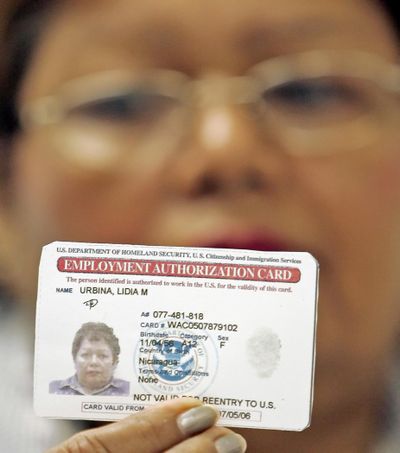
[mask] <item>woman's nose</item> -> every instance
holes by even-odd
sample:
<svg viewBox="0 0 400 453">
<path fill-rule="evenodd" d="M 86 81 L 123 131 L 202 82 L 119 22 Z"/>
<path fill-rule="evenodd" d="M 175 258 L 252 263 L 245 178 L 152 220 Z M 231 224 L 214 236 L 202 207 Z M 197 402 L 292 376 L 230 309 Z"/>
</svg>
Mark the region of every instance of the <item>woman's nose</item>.
<svg viewBox="0 0 400 453">
<path fill-rule="evenodd" d="M 99 360 L 98 359 L 97 355 L 96 354 L 92 354 L 90 358 L 90 363 L 93 364 L 97 364 Z"/>
<path fill-rule="evenodd" d="M 195 114 L 190 132 L 183 143 L 171 174 L 174 178 L 173 183 L 180 190 L 184 190 L 193 197 L 211 196 L 218 193 L 257 192 L 266 191 L 283 172 L 285 159 L 282 153 L 266 140 L 266 135 L 259 123 L 256 114 L 243 106 L 234 105 L 230 106 L 218 106 L 205 108 Z"/>
</svg>

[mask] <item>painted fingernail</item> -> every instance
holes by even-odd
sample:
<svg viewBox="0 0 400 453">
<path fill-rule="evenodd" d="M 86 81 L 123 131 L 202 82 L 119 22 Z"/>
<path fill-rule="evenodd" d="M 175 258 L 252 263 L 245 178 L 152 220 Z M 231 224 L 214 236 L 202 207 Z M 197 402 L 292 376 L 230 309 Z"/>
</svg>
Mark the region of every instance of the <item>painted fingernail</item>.
<svg viewBox="0 0 400 453">
<path fill-rule="evenodd" d="M 187 411 L 180 415 L 177 419 L 177 423 L 179 428 L 185 435 L 189 435 L 200 432 L 212 426 L 216 421 L 218 417 L 218 412 L 213 408 L 209 406 L 200 406 L 191 409 Z"/>
<path fill-rule="evenodd" d="M 224 436 L 217 439 L 215 443 L 216 451 L 219 453 L 242 453 L 246 451 L 247 445 L 245 439 L 241 436 L 237 434 L 229 434 Z"/>
</svg>

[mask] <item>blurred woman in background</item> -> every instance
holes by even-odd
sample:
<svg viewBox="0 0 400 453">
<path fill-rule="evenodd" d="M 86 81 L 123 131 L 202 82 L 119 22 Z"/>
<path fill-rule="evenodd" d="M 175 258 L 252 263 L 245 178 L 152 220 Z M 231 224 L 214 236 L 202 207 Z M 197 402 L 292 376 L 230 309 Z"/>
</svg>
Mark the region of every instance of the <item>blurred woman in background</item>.
<svg viewBox="0 0 400 453">
<path fill-rule="evenodd" d="M 220 0 L 159 2 L 155 0 L 75 1 L 28 1 L 11 22 L 7 34 L 8 62 L 3 105 L 3 162 L 2 223 L 7 246 L 1 248 L 9 285 L 23 300 L 34 301 L 38 258 L 42 246 L 54 240 L 309 251 L 321 262 L 315 401 L 311 428 L 300 434 L 241 429 L 251 452 L 394 452 L 400 450 L 396 395 L 391 393 L 400 317 L 400 210 L 399 51 L 395 10 L 390 1 L 366 0 L 253 0 L 231 3 Z M 191 437 L 191 431 L 176 431 L 175 415 L 195 403 L 186 403 L 185 408 L 161 408 L 143 416 L 149 426 L 167 410 L 172 438 L 159 429 L 151 449 L 126 421 L 84 435 L 92 442 L 100 437 L 110 451 L 129 451 L 118 440 L 121 425 L 126 440 L 136 444 L 136 451 L 211 451 L 243 451 L 240 437 L 223 449 L 213 442 L 231 433 L 213 426 L 216 417 L 209 415 L 207 425 L 197 425 L 202 434 Z"/>
</svg>

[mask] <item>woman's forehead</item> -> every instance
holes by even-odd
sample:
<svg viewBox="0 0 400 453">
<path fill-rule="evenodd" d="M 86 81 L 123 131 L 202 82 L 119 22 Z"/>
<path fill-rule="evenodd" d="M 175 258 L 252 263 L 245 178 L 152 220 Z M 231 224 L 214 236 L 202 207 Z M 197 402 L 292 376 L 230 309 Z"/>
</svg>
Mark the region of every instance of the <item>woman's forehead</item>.
<svg viewBox="0 0 400 453">
<path fill-rule="evenodd" d="M 95 336 L 97 337 L 93 337 L 87 336 L 89 337 L 86 337 L 82 340 L 80 349 L 90 347 L 100 347 L 109 346 L 107 341 L 103 337 Z"/>
<path fill-rule="evenodd" d="M 210 68 L 234 72 L 241 72 L 258 61 L 275 55 L 318 48 L 359 48 L 383 54 L 390 58 L 395 58 L 396 46 L 389 27 L 377 8 L 367 0 L 273 0 L 229 0 L 172 0 L 165 2 L 158 0 L 98 0 L 85 0 L 84 2 L 66 1 L 63 8 L 53 20 L 46 36 L 42 41 L 39 62 L 34 71 L 43 85 L 44 92 L 54 84 L 55 88 L 65 80 L 96 71 L 135 66 L 162 66 L 194 73 Z"/>
<path fill-rule="evenodd" d="M 268 46 L 281 45 L 283 41 L 313 40 L 346 34 L 363 36 L 363 31 L 370 30 L 371 23 L 375 24 L 374 28 L 384 33 L 378 7 L 371 0 L 301 0 L 249 0 L 245 2 L 237 0 L 190 0 L 172 0 L 165 2 L 158 0 L 129 0 L 97 1 L 87 0 L 76 5 L 76 2 L 66 3 L 65 25 L 71 27 L 71 19 L 79 26 L 74 27 L 74 33 L 90 42 L 108 42 L 115 40 L 126 46 L 138 46 L 150 48 L 155 45 L 167 47 L 172 46 L 182 46 L 185 42 L 184 38 L 201 39 L 205 44 L 212 43 L 216 46 L 222 41 L 226 44 L 239 45 L 243 43 L 249 45 L 254 44 L 250 38 L 255 37 Z M 358 30 L 355 34 L 354 24 Z"/>
</svg>

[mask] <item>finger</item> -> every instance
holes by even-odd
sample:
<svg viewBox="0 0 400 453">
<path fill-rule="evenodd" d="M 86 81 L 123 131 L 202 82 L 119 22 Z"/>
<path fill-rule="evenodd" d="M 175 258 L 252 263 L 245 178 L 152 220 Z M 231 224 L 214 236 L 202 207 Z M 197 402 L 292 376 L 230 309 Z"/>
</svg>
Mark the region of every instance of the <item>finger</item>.
<svg viewBox="0 0 400 453">
<path fill-rule="evenodd" d="M 242 453 L 246 451 L 246 440 L 241 436 L 228 429 L 219 427 L 213 427 L 201 433 L 182 442 L 168 450 L 167 453 Z"/>
<path fill-rule="evenodd" d="M 103 427 L 81 432 L 47 453 L 155 453 L 164 451 L 192 435 L 200 432 L 212 426 L 218 418 L 218 413 L 211 407 L 202 405 L 200 401 L 192 398 L 180 398 L 149 408 L 144 411 Z"/>
</svg>

